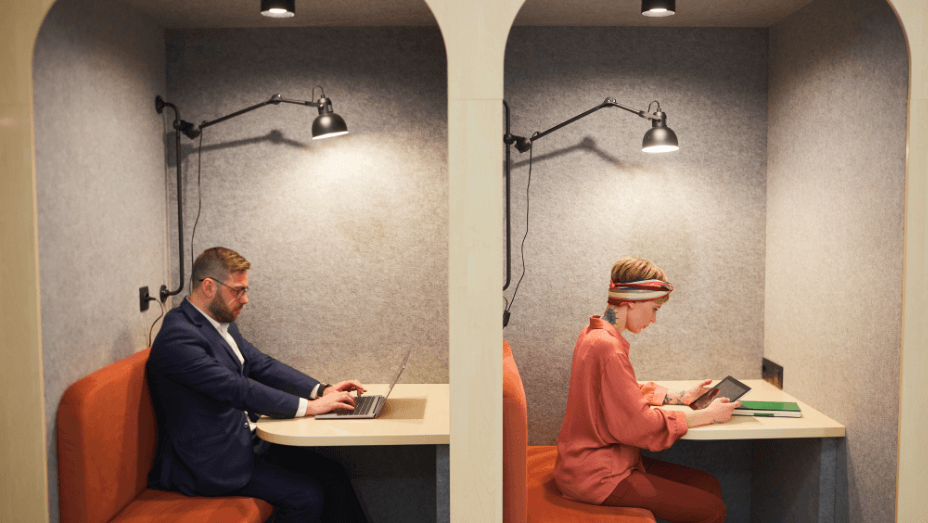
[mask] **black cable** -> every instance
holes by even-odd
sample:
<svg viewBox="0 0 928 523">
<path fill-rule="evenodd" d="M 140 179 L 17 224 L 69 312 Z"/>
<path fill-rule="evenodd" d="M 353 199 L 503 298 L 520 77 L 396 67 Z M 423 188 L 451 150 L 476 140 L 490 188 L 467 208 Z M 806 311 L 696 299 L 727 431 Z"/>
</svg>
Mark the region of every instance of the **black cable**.
<svg viewBox="0 0 928 523">
<path fill-rule="evenodd" d="M 152 344 L 152 333 L 154 327 L 157 323 L 164 315 L 164 304 L 158 300 L 152 297 L 148 297 L 148 301 L 156 301 L 161 308 L 161 313 L 158 318 L 154 321 L 150 329 L 148 347 L 150 348 Z"/>
<path fill-rule="evenodd" d="M 192 283 L 193 269 L 192 267 L 195 260 L 195 252 L 193 249 L 195 234 L 202 207 L 201 174 L 202 145 L 203 137 L 202 130 L 199 136 L 198 149 L 197 181 L 198 199 L 198 207 L 197 214 L 193 228 L 190 242 L 191 258 L 191 274 L 188 292 L 192 294 Z"/>
<path fill-rule="evenodd" d="M 533 148 L 529 150 L 530 153 L 528 178 L 526 190 L 526 229 L 520 247 L 520 252 L 522 263 L 522 272 L 516 286 L 512 297 L 506 309 L 507 314 L 509 312 L 518 292 L 520 285 L 525 273 L 524 245 L 529 229 L 529 219 L 530 189 L 533 159 Z"/>
</svg>

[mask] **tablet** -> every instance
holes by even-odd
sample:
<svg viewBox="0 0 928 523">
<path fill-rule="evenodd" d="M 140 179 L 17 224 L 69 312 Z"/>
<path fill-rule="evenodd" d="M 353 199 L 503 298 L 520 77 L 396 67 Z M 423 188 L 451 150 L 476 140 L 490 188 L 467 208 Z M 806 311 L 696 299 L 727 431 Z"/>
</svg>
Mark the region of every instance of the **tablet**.
<svg viewBox="0 0 928 523">
<path fill-rule="evenodd" d="M 699 410 L 706 407 L 717 397 L 725 397 L 733 402 L 746 394 L 751 388 L 731 376 L 728 376 L 720 382 L 714 387 L 690 404 L 690 407 L 695 410 Z"/>
</svg>

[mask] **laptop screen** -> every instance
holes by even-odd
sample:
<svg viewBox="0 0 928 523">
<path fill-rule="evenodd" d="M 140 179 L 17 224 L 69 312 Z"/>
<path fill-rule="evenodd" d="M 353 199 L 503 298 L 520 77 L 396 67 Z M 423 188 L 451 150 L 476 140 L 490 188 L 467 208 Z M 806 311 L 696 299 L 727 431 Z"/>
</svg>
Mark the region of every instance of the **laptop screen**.
<svg viewBox="0 0 928 523">
<path fill-rule="evenodd" d="M 400 376 L 405 368 L 412 350 L 410 348 L 405 356 L 403 361 L 394 378 L 385 396 L 385 400 L 388 396 L 397 382 Z"/>
</svg>

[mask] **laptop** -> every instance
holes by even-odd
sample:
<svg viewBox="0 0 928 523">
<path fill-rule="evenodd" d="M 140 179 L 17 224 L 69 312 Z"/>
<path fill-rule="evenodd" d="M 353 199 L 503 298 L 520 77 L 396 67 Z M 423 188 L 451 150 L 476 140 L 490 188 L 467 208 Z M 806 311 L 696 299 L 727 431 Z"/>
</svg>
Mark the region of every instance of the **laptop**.
<svg viewBox="0 0 928 523">
<path fill-rule="evenodd" d="M 328 413 L 316 415 L 314 419 L 373 419 L 378 415 L 406 366 L 411 352 L 411 348 L 405 356 L 385 396 L 375 395 L 363 395 L 356 398 L 355 410 L 341 409 L 337 409 Z"/>
</svg>

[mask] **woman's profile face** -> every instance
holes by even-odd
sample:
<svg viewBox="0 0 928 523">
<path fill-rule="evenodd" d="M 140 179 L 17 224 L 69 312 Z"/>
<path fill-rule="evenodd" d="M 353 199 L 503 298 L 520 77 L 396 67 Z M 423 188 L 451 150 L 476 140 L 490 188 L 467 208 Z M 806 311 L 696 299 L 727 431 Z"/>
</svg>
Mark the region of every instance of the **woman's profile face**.
<svg viewBox="0 0 928 523">
<path fill-rule="evenodd" d="M 653 300 L 642 302 L 632 302 L 628 303 L 628 312 L 626 316 L 626 329 L 637 335 L 642 330 L 652 323 L 656 323 L 657 319 L 657 312 L 663 305 Z"/>
</svg>

